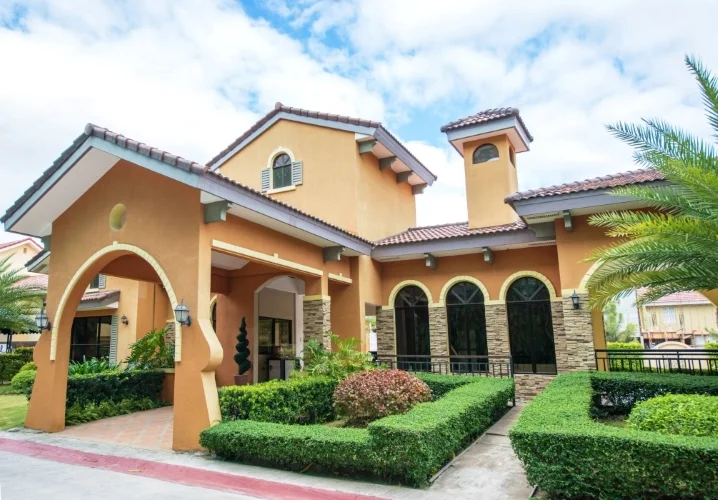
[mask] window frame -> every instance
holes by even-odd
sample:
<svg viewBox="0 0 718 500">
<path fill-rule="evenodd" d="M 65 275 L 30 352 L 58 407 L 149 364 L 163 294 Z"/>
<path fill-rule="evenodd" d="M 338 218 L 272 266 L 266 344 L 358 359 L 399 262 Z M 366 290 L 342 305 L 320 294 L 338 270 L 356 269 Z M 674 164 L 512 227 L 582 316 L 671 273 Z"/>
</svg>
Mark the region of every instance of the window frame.
<svg viewBox="0 0 718 500">
<path fill-rule="evenodd" d="M 112 315 L 103 315 L 101 316 L 86 316 L 74 318 L 71 329 L 70 361 L 82 362 L 81 357 L 73 355 L 76 348 L 84 348 L 83 350 L 93 346 L 95 354 L 87 358 L 87 353 L 81 353 L 88 359 L 94 358 L 109 359 L 112 340 Z M 94 335 L 94 342 L 78 342 L 76 337 L 80 332 L 80 323 L 84 323 L 85 334 L 88 328 L 90 320 L 96 320 L 96 325 Z M 101 341 L 102 325 L 107 325 L 110 335 L 108 336 L 106 345 Z M 102 353 L 106 350 L 106 354 Z"/>
<path fill-rule="evenodd" d="M 293 321 L 290 319 L 269 317 L 265 316 L 258 316 L 258 333 L 261 329 L 261 324 L 268 321 L 271 322 L 271 344 L 261 344 L 259 334 L 257 340 L 258 354 L 266 355 L 270 355 L 274 354 L 274 351 L 284 345 L 292 345 L 296 350 L 295 337 L 293 329 Z M 289 337 L 289 342 L 287 343 L 282 342 L 281 336 L 281 332 L 278 331 L 277 326 L 283 324 L 284 324 L 288 327 Z"/>
<path fill-rule="evenodd" d="M 100 286 L 100 284 L 101 274 L 97 273 L 92 279 L 89 285 L 88 284 L 88 289 L 93 290 L 99 290 Z"/>
<path fill-rule="evenodd" d="M 292 177 L 292 167 L 293 163 L 291 155 L 286 152 L 280 152 L 272 158 L 271 167 L 271 189 L 278 189 L 287 188 L 293 186 Z M 283 157 L 287 157 L 288 163 L 283 165 L 277 165 L 278 160 Z M 280 174 L 280 178 L 284 181 L 288 181 L 288 183 L 279 185 L 276 183 L 278 171 Z"/>
<path fill-rule="evenodd" d="M 498 161 L 500 158 L 500 153 L 498 148 L 495 144 L 491 143 L 486 143 L 480 145 L 475 148 L 472 154 L 472 164 L 479 164 L 486 163 L 494 161 Z M 491 148 L 493 153 L 495 151 L 495 155 L 488 159 L 481 161 L 477 161 L 477 154 L 482 150 L 486 150 Z"/>
<path fill-rule="evenodd" d="M 663 307 L 662 316 L 663 314 L 663 323 L 667 325 L 676 325 L 676 308 L 671 306 Z"/>
<path fill-rule="evenodd" d="M 426 292 L 416 285 L 406 285 L 399 290 L 395 297 L 394 303 L 396 351 L 397 356 L 417 356 L 417 358 L 397 358 L 397 369 L 426 369 L 428 359 L 420 357 L 431 355 L 429 312 L 429 301 Z"/>
<path fill-rule="evenodd" d="M 459 281 L 451 286 L 446 295 L 447 331 L 450 351 L 449 355 L 453 357 L 451 365 L 452 372 L 465 372 L 488 371 L 488 358 L 482 359 L 460 358 L 460 356 L 488 356 L 488 340 L 486 324 L 486 315 L 484 295 L 480 287 L 470 281 Z M 463 340 L 467 352 L 454 352 L 455 344 Z M 471 295 L 467 298 L 458 295 L 459 287 L 464 287 L 464 291 L 470 291 Z M 476 337 L 472 339 L 472 326 Z"/>
</svg>

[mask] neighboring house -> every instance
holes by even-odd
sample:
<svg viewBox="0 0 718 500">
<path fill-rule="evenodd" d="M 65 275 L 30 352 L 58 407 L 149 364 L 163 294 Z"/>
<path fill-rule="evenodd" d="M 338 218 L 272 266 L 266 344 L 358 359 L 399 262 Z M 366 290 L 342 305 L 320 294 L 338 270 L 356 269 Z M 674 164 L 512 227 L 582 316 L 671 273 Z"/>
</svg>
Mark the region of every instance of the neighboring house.
<svg viewBox="0 0 718 500">
<path fill-rule="evenodd" d="M 633 199 L 610 195 L 614 187 L 634 184 L 657 185 L 666 183 L 656 171 L 640 170 L 517 193 L 520 155 L 527 152 L 533 139 L 516 108 L 487 110 L 448 124 L 441 129 L 464 163 L 468 221 L 416 228 L 415 201 L 437 177 L 379 122 L 278 105 L 205 165 L 191 161 L 90 124 L 2 217 L 6 230 L 45 239 L 47 252 L 29 270 L 49 273 L 47 311 L 53 327 L 41 337 L 36 350 L 39 371 L 26 422 L 29 427 L 52 430 L 63 428 L 61 403 L 45 395 L 62 392 L 72 337 L 72 316 L 80 304 L 87 281 L 95 274 L 147 282 L 165 288 L 170 308 L 190 318 L 176 323 L 174 448 L 198 448 L 198 433 L 219 418 L 216 387 L 233 383 L 237 368 L 233 359 L 239 324 L 246 318 L 255 383 L 265 377 L 270 357 L 284 351 L 301 355 L 304 344 L 314 338 L 329 348 L 327 332 L 360 339 L 362 350 L 371 348 L 365 318 L 376 315 L 376 347 L 379 361 L 407 365 L 428 360 L 455 371 L 485 369 L 465 362 L 471 356 L 490 356 L 508 372 L 511 355 L 519 396 L 534 395 L 558 373 L 595 368 L 594 349 L 605 347 L 601 312 L 589 310 L 586 283 L 595 267 L 583 260 L 591 251 L 610 242 L 603 229 L 588 225 L 589 215 L 610 210 L 644 208 Z M 148 293 L 137 307 L 147 307 Z"/>
<path fill-rule="evenodd" d="M 42 250 L 42 246 L 31 238 L 27 237 L 22 239 L 0 244 L 0 261 L 9 257 L 10 268 L 15 269 L 19 269 L 24 273 L 28 273 L 25 264 Z"/>
<path fill-rule="evenodd" d="M 677 341 L 699 348 L 709 341 L 715 340 L 714 335 L 718 327 L 716 306 L 701 294 L 697 292 L 680 292 L 665 296 L 653 302 L 646 304 L 641 309 L 642 336 L 649 347 L 665 341 Z"/>
</svg>

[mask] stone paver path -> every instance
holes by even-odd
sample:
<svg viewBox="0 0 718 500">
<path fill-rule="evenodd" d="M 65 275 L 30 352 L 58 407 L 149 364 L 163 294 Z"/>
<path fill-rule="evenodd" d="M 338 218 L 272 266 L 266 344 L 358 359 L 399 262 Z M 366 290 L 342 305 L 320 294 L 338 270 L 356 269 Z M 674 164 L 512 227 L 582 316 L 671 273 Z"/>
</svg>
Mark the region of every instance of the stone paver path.
<svg viewBox="0 0 718 500">
<path fill-rule="evenodd" d="M 88 441 L 121 445 L 154 450 L 172 450 L 173 422 L 173 408 L 170 406 L 161 408 L 114 417 L 69 427 L 55 435 L 55 436 L 73 438 Z"/>
</svg>

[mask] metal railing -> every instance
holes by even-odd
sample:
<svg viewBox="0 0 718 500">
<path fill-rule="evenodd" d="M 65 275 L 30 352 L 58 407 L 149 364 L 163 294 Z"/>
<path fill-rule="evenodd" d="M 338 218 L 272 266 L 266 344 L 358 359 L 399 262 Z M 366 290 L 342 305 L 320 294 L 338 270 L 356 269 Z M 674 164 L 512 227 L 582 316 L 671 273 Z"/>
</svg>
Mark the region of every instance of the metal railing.
<svg viewBox="0 0 718 500">
<path fill-rule="evenodd" d="M 511 356 L 494 355 L 490 356 L 470 355 L 442 356 L 432 355 L 377 355 L 375 359 L 376 363 L 394 369 L 418 372 L 425 372 L 441 374 L 461 374 L 492 377 L 513 377 L 512 362 Z"/>
<path fill-rule="evenodd" d="M 694 375 L 718 375 L 718 350 L 712 349 L 682 349 L 611 350 L 595 350 L 596 369 L 601 370 L 627 372 L 660 373 L 682 373 Z"/>
</svg>

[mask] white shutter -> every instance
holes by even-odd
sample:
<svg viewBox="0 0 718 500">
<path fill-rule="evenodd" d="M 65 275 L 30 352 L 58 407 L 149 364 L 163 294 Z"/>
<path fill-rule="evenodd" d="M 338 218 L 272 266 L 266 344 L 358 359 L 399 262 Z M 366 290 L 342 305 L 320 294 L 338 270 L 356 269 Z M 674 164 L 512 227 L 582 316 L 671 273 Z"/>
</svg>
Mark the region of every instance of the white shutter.
<svg viewBox="0 0 718 500">
<path fill-rule="evenodd" d="M 101 274 L 99 276 L 98 283 L 98 287 L 99 289 L 103 289 L 106 288 L 106 276 Z"/>
<path fill-rule="evenodd" d="M 113 315 L 111 321 L 111 337 L 110 344 L 109 361 L 111 365 L 117 364 L 117 348 L 118 326 L 118 319 L 117 315 Z"/>
<path fill-rule="evenodd" d="M 269 190 L 270 188 L 270 170 L 271 169 L 267 168 L 261 171 L 261 192 L 265 192 Z"/>
<path fill-rule="evenodd" d="M 300 160 L 299 162 L 293 162 L 291 167 L 292 169 L 292 185 L 301 185 L 303 182 L 303 164 Z"/>
</svg>

